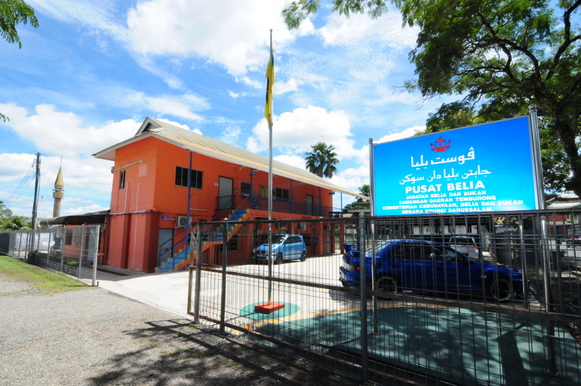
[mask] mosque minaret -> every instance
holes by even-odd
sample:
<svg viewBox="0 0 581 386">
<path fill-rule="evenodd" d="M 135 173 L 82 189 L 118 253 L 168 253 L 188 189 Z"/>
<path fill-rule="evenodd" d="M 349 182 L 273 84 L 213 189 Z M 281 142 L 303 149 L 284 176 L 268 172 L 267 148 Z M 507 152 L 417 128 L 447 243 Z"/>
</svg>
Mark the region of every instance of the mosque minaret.
<svg viewBox="0 0 581 386">
<path fill-rule="evenodd" d="M 61 202 L 64 195 L 64 181 L 62 173 L 62 165 L 59 169 L 56 180 L 54 186 L 53 196 L 54 200 L 53 213 L 53 217 L 60 217 L 61 207 Z"/>
</svg>

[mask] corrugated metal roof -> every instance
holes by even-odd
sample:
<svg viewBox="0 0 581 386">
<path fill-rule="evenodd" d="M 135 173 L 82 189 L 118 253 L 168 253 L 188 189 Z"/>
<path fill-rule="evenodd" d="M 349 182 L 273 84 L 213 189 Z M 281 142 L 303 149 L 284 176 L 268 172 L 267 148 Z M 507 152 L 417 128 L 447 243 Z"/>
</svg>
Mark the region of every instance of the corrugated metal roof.
<svg viewBox="0 0 581 386">
<path fill-rule="evenodd" d="M 164 122 L 147 117 L 134 137 L 94 154 L 95 158 L 114 160 L 116 149 L 144 138 L 151 136 L 199 154 L 235 164 L 248 167 L 265 172 L 269 171 L 269 158 L 228 144 Z M 305 170 L 273 160 L 273 175 L 284 177 L 326 189 L 366 199 L 366 197 L 333 184 L 327 180 Z"/>
</svg>

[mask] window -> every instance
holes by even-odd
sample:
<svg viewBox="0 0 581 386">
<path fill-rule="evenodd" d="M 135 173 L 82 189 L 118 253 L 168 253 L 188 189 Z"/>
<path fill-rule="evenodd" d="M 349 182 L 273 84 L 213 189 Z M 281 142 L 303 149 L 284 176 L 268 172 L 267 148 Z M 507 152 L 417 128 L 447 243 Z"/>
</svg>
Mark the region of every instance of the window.
<svg viewBox="0 0 581 386">
<path fill-rule="evenodd" d="M 238 235 L 233 235 L 227 243 L 227 252 L 236 252 L 238 248 Z M 221 257 L 223 253 L 223 243 L 222 243 L 218 245 L 218 253 L 219 253 Z"/>
<path fill-rule="evenodd" d="M 72 245 L 73 235 L 73 230 L 66 230 L 65 233 L 65 245 Z"/>
<path fill-rule="evenodd" d="M 230 252 L 236 252 L 238 248 L 238 235 L 234 235 L 228 240 L 227 247 L 227 251 Z"/>
<path fill-rule="evenodd" d="M 175 185 L 184 187 L 188 187 L 188 168 L 185 168 L 177 166 L 176 169 Z M 191 179 L 191 187 L 197 189 L 202 189 L 203 172 L 198 170 L 190 169 Z"/>
<path fill-rule="evenodd" d="M 119 189 L 124 189 L 125 187 L 126 171 L 124 170 L 123 169 L 120 173 Z"/>
<path fill-rule="evenodd" d="M 280 188 L 275 188 L 274 191 L 274 199 L 281 201 L 289 201 L 289 190 Z"/>
<path fill-rule="evenodd" d="M 403 243 L 396 246 L 392 253 L 392 259 L 397 260 L 408 260 L 413 262 L 418 261 L 430 261 L 431 247 L 428 245 L 420 243 Z"/>
<path fill-rule="evenodd" d="M 251 184 L 247 182 L 241 182 L 241 186 L 240 191 L 242 196 L 249 196 L 251 193 Z"/>
</svg>

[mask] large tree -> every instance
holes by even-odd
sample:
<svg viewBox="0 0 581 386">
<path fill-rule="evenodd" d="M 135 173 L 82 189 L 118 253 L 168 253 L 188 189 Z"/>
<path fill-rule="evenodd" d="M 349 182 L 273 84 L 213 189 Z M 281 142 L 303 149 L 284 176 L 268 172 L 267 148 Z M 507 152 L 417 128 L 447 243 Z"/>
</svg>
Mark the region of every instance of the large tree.
<svg viewBox="0 0 581 386">
<path fill-rule="evenodd" d="M 21 23 L 24 24 L 30 23 L 33 27 L 37 28 L 39 24 L 33 8 L 21 0 L 0 0 L 0 35 L 9 43 L 17 43 L 20 49 L 22 47 L 22 43 L 16 29 L 16 25 Z M 0 120 L 4 121 L 8 118 L 0 113 Z"/>
<path fill-rule="evenodd" d="M 561 181 L 566 183 L 566 187 L 581 197 L 581 160 L 577 139 L 581 133 L 581 24 L 579 23 L 581 0 L 435 0 L 418 2 L 413 0 L 393 0 L 393 4 L 401 10 L 405 24 L 421 28 L 415 46 L 409 56 L 416 68 L 417 79 L 407 83 L 407 88 L 428 97 L 443 94 L 456 94 L 462 97 L 462 103 L 470 103 L 476 115 L 487 118 L 504 114 L 502 118 L 523 113 L 531 104 L 536 106 L 545 131 L 540 135 L 554 145 L 557 157 L 564 156 L 565 163 L 554 169 L 571 173 L 566 177 L 562 176 Z M 374 17 L 380 16 L 388 4 L 386 0 L 333 0 L 333 10 L 347 16 L 352 12 L 368 12 Z M 292 3 L 283 13 L 289 27 L 297 27 L 302 19 L 318 10 L 320 0 L 299 0 Z"/>
<path fill-rule="evenodd" d="M 312 150 L 313 151 L 305 153 L 306 169 L 315 174 L 321 177 L 325 177 L 330 179 L 337 170 L 336 166 L 339 162 L 337 155 L 334 151 L 335 149 L 332 145 L 328 145 L 322 142 L 319 142 L 311 146 Z"/>
</svg>

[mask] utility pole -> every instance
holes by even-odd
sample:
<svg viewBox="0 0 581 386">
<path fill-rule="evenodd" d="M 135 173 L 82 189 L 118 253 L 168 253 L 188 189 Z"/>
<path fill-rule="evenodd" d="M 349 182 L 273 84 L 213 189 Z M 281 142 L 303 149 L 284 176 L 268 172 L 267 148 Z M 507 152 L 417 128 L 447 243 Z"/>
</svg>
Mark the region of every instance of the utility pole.
<svg viewBox="0 0 581 386">
<path fill-rule="evenodd" d="M 36 153 L 36 172 L 34 198 L 32 212 L 32 242 L 30 250 L 34 252 L 36 234 L 37 222 L 37 210 L 39 193 L 40 177 L 40 153 Z"/>
</svg>

